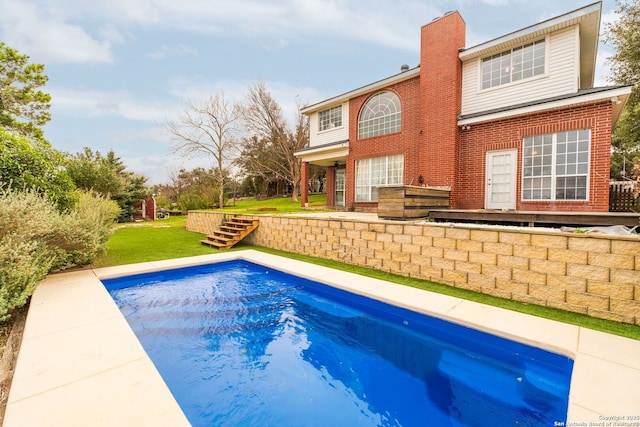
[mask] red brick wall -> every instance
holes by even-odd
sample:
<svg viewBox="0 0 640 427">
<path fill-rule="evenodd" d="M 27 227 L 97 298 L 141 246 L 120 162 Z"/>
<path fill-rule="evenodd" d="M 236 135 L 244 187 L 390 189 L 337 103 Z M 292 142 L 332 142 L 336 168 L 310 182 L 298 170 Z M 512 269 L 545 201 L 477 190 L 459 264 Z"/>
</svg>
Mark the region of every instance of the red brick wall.
<svg viewBox="0 0 640 427">
<path fill-rule="evenodd" d="M 385 89 L 395 92 L 400 97 L 402 108 L 402 131 L 394 134 L 359 140 L 357 136 L 357 123 L 361 108 L 374 92 L 350 100 L 350 152 L 346 167 L 346 206 L 362 210 L 375 210 L 376 204 L 355 202 L 355 162 L 360 159 L 404 153 L 405 168 L 404 173 L 404 183 L 418 185 L 418 177 L 422 175 L 427 185 L 456 185 L 457 117 L 460 112 L 462 64 L 458 57 L 458 49 L 465 45 L 465 25 L 459 13 L 455 12 L 423 27 L 421 39 L 421 67 L 420 76 L 391 86 Z M 453 191 L 452 197 L 457 197 L 457 193 Z"/>
<path fill-rule="evenodd" d="M 345 206 L 358 210 L 375 210 L 377 203 L 355 203 L 355 162 L 360 159 L 398 154 L 405 154 L 404 184 L 418 184 L 418 177 L 422 175 L 427 186 L 451 186 L 450 207 L 465 209 L 484 209 L 485 164 L 487 151 L 514 148 L 518 149 L 517 210 L 608 211 L 608 206 L 611 123 L 611 106 L 609 102 L 596 103 L 543 113 L 538 113 L 481 124 L 472 125 L 470 130 L 461 131 L 457 125 L 457 118 L 461 110 L 462 66 L 457 50 L 465 45 L 465 24 L 458 13 L 454 12 L 423 27 L 421 37 L 421 57 L 420 76 L 384 88 L 399 95 L 402 107 L 402 131 L 397 133 L 359 140 L 357 133 L 357 123 L 361 108 L 374 92 L 351 99 L 349 109 L 351 127 L 349 131 L 350 151 L 346 164 L 346 185 Z M 531 202 L 521 201 L 521 147 L 524 136 L 573 130 L 583 128 L 592 129 L 589 201 Z M 334 192 L 333 172 L 330 167 L 327 176 L 327 193 Z M 333 195 L 328 196 L 327 204 L 333 204 Z"/>
<path fill-rule="evenodd" d="M 419 145 L 419 79 L 418 77 L 389 86 L 383 90 L 393 91 L 400 98 L 402 110 L 402 128 L 401 132 L 380 136 L 362 139 L 358 139 L 358 131 L 357 127 L 358 119 L 362 106 L 370 97 L 378 92 L 373 92 L 351 99 L 349 107 L 350 121 L 351 125 L 349 130 L 350 150 L 346 165 L 346 196 L 345 203 L 346 207 L 354 207 L 359 210 L 368 210 L 375 208 L 377 204 L 355 202 L 355 164 L 356 160 L 404 153 L 405 165 L 404 176 L 405 184 L 410 184 L 413 178 L 415 184 L 420 173 L 418 149 Z M 327 184 L 327 189 L 332 188 Z"/>
<path fill-rule="evenodd" d="M 462 64 L 459 58 L 459 48 L 465 47 L 465 23 L 457 11 L 422 27 L 421 36 L 420 101 L 422 129 L 419 157 L 422 171 L 426 185 L 451 186 L 450 202 L 455 206 L 458 196 L 457 169 L 457 150 L 458 137 L 457 118 L 461 110 Z"/>
<path fill-rule="evenodd" d="M 480 209 L 484 207 L 485 173 L 486 155 L 487 151 L 516 148 L 518 152 L 517 193 L 516 210 L 528 210 L 585 211 L 608 212 L 610 154 L 609 150 L 611 137 L 611 102 L 600 102 L 549 112 L 539 113 L 486 123 L 471 125 L 471 129 L 460 131 L 459 174 L 460 196 L 456 207 L 463 209 Z M 544 134 L 587 128 L 591 130 L 590 183 L 588 201 L 521 201 L 522 173 L 521 167 L 522 157 L 522 141 L 525 136 Z"/>
</svg>

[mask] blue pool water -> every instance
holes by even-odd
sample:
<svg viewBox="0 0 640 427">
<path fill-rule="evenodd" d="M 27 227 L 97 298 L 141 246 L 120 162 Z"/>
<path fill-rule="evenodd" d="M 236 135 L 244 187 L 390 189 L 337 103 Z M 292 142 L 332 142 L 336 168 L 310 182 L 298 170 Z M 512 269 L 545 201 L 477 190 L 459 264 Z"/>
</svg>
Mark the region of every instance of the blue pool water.
<svg viewBox="0 0 640 427">
<path fill-rule="evenodd" d="M 102 280 L 193 426 L 552 426 L 566 421 L 570 378 L 574 362 L 569 358 L 406 310 L 244 261 L 229 262 Z"/>
</svg>

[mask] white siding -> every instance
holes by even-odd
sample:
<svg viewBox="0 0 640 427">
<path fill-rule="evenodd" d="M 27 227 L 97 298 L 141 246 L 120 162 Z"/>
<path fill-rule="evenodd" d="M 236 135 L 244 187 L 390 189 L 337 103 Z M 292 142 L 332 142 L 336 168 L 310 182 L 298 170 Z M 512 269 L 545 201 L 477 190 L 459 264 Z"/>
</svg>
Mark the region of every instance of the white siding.
<svg viewBox="0 0 640 427">
<path fill-rule="evenodd" d="M 340 127 L 319 132 L 318 112 L 312 113 L 310 117 L 310 147 L 314 147 L 340 141 L 349 140 L 349 106 L 348 102 L 342 103 L 342 126 Z"/>
<path fill-rule="evenodd" d="M 568 29 L 551 34 L 547 38 L 547 51 L 546 74 L 529 79 L 481 91 L 480 76 L 481 58 L 472 59 L 463 64 L 462 89 L 462 115 L 470 114 L 551 97 L 566 94 L 577 92 L 579 81 L 579 30 L 578 25 Z"/>
</svg>

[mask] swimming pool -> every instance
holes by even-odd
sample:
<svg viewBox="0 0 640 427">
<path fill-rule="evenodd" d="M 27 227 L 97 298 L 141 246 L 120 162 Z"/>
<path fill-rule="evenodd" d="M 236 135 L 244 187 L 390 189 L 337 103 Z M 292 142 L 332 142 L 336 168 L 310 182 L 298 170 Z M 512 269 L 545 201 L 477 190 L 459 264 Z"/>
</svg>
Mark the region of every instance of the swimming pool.
<svg viewBox="0 0 640 427">
<path fill-rule="evenodd" d="M 102 280 L 193 425 L 477 425 L 482 419 L 489 425 L 549 425 L 566 420 L 568 394 L 573 361 L 569 358 L 406 310 L 241 260 Z"/>
</svg>

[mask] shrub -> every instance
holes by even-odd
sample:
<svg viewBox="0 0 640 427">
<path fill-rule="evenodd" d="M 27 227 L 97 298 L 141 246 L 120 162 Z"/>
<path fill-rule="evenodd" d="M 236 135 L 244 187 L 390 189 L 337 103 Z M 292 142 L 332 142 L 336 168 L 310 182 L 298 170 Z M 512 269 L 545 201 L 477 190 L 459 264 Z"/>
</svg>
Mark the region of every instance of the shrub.
<svg viewBox="0 0 640 427">
<path fill-rule="evenodd" d="M 21 191 L 5 190 L 0 193 L 0 321 L 5 320 L 10 316 L 10 311 L 24 305 L 37 286 L 50 271 L 88 264 L 93 261 L 112 232 L 119 210 L 115 202 L 85 193 L 78 193 L 76 206 L 67 214 L 60 213 L 53 202 L 31 190 Z"/>
<path fill-rule="evenodd" d="M 179 204 L 182 211 L 185 212 L 190 210 L 207 209 L 211 207 L 211 204 L 207 198 L 197 193 L 192 192 L 181 195 L 179 199 Z"/>
<path fill-rule="evenodd" d="M 59 216 L 54 219 L 54 231 L 47 240 L 47 247 L 57 255 L 52 269 L 59 270 L 75 266 L 83 266 L 91 263 L 102 250 L 103 246 L 113 231 L 115 222 L 118 217 L 120 210 L 116 202 L 103 197 L 82 192 L 80 194 L 76 208 L 67 215 Z"/>
<path fill-rule="evenodd" d="M 39 282 L 43 280 L 55 261 L 55 255 L 48 250 L 46 241 L 53 231 L 52 218 L 56 218 L 59 214 L 53 203 L 32 191 L 18 192 L 6 190 L 0 194 L 0 321 L 8 319 L 10 311 L 25 304 Z"/>
<path fill-rule="evenodd" d="M 38 284 L 45 278 L 55 258 L 37 241 L 24 241 L 17 233 L 0 237 L 0 321 L 7 320 L 10 316 L 10 312 L 16 308 L 22 307 L 33 293 Z"/>
</svg>

